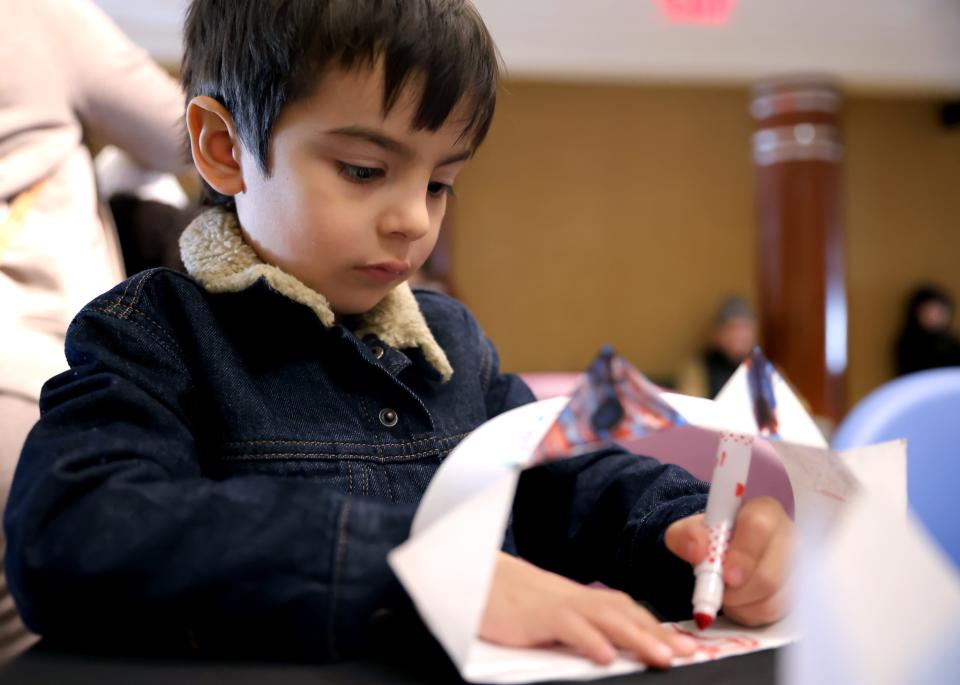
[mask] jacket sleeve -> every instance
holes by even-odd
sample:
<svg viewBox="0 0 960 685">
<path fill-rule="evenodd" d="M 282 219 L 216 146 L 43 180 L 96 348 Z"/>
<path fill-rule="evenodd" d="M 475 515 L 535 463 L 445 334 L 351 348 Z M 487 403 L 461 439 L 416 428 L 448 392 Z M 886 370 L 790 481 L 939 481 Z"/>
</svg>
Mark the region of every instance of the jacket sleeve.
<svg viewBox="0 0 960 685">
<path fill-rule="evenodd" d="M 192 379 L 176 340 L 140 308 L 99 300 L 87 307 L 71 325 L 66 343 L 70 370 L 48 381 L 41 398 L 42 417 L 28 438 L 14 479 L 4 522 L 8 539 L 7 570 L 11 590 L 27 625 L 53 642 L 95 649 L 175 649 L 188 646 L 212 653 L 301 656 L 318 659 L 339 657 L 362 644 L 370 617 L 403 595 L 386 562 L 386 553 L 407 537 L 415 508 L 350 496 L 308 480 L 254 475 L 212 480 L 201 472 L 203 426 L 192 422 Z"/>
<path fill-rule="evenodd" d="M 104 11 L 91 2 L 54 2 L 42 0 L 39 7 L 52 35 L 53 49 L 57 50 L 70 77 L 67 81 L 73 105 L 84 124 L 94 128 L 106 139 L 130 153 L 146 168 L 174 173 L 185 173 L 191 168 L 184 147 L 184 94 L 177 81 L 152 60 L 147 51 L 132 42 Z"/>
<path fill-rule="evenodd" d="M 690 618 L 693 583 L 692 567 L 669 552 L 664 543 L 664 532 L 671 522 L 705 510 L 708 485 L 676 466 L 613 448 L 533 467 L 521 475 L 513 510 L 513 529 L 519 554 L 537 565 L 584 583 L 597 581 L 625 591 L 650 605 L 665 620 Z"/>
</svg>

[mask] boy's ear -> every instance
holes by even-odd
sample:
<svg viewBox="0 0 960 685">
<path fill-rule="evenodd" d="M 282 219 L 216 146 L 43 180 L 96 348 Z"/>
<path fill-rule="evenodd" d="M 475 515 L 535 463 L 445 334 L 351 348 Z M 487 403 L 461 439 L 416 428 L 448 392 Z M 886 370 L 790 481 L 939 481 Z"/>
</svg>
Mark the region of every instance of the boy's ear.
<svg viewBox="0 0 960 685">
<path fill-rule="evenodd" d="M 231 196 L 237 195 L 245 190 L 242 169 L 240 162 L 240 141 L 230 112 L 216 100 L 207 96 L 198 96 L 193 98 L 187 106 L 186 123 L 190 138 L 192 156 L 198 172 L 211 187 L 222 195 Z"/>
</svg>

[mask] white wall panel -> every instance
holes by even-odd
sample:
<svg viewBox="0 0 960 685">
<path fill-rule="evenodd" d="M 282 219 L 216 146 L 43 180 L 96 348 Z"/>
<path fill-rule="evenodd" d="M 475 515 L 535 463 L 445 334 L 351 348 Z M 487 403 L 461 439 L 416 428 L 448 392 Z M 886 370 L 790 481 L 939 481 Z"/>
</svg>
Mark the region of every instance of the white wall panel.
<svg viewBox="0 0 960 685">
<path fill-rule="evenodd" d="M 960 0 L 737 0 L 725 24 L 717 26 L 670 23 L 657 0 L 476 0 L 513 75 L 555 78 L 591 78 L 646 81 L 746 82 L 768 74 L 814 70 L 831 74 L 853 89 L 960 93 Z M 131 35 L 164 62 L 177 62 L 180 54 L 180 25 L 187 0 L 97 0 Z"/>
</svg>

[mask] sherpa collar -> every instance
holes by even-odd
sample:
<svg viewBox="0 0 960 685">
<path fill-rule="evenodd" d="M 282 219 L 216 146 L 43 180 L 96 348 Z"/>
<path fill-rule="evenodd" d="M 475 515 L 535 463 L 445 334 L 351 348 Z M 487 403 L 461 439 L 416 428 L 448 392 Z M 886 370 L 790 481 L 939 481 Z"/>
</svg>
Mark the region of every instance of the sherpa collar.
<svg viewBox="0 0 960 685">
<path fill-rule="evenodd" d="M 244 241 L 236 215 L 231 211 L 215 207 L 202 213 L 185 229 L 180 239 L 181 256 L 188 273 L 211 293 L 240 292 L 262 278 L 277 292 L 311 309 L 326 328 L 334 325 L 334 314 L 326 298 L 291 275 L 274 266 L 262 262 L 251 247 Z M 370 311 L 360 316 L 360 324 L 355 333 L 360 337 L 371 333 L 395 348 L 419 347 L 427 360 L 447 382 L 452 376 L 453 370 L 444 352 L 433 336 L 408 285 L 404 283 L 393 290 Z"/>
</svg>

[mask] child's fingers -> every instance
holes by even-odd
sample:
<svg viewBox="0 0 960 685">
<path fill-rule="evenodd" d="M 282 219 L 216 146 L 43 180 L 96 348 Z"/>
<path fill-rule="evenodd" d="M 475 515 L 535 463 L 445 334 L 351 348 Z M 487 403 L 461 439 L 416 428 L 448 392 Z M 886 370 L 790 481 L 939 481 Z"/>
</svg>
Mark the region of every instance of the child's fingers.
<svg viewBox="0 0 960 685">
<path fill-rule="evenodd" d="M 619 648 L 633 653 L 637 659 L 646 663 L 663 668 L 668 667 L 674 655 L 690 655 L 696 650 L 696 643 L 691 639 L 663 626 L 645 609 L 623 593 L 611 593 L 601 602 L 592 604 L 588 618 Z"/>
<path fill-rule="evenodd" d="M 669 627 L 663 625 L 645 608 L 636 602 L 628 595 L 624 593 L 617 593 L 625 616 L 629 618 L 637 628 L 650 635 L 659 642 L 667 645 L 674 655 L 686 656 L 696 651 L 697 643 L 692 638 L 681 634 Z"/>
<path fill-rule="evenodd" d="M 780 618 L 786 610 L 783 590 L 789 570 L 789 564 L 793 541 L 793 524 L 776 502 L 762 500 L 748 510 L 746 504 L 737 522 L 737 527 L 726 558 L 724 577 L 726 585 L 723 606 L 725 611 L 731 618 L 754 625 L 771 622 Z"/>
<path fill-rule="evenodd" d="M 763 557 L 771 540 L 781 533 L 780 529 L 789 520 L 777 501 L 767 497 L 760 497 L 748 501 L 742 507 L 736 519 L 733 535 L 726 554 L 724 578 L 727 584 L 736 587 L 742 585 L 753 573 L 755 567 Z"/>
<path fill-rule="evenodd" d="M 669 645 L 677 656 L 688 656 L 693 654 L 698 648 L 698 643 L 692 638 L 686 635 L 682 634 L 671 628 L 657 625 L 658 636 L 661 640 Z"/>
<path fill-rule="evenodd" d="M 662 668 L 668 667 L 674 655 L 674 651 L 669 645 L 650 630 L 631 621 L 625 615 L 617 613 L 609 613 L 597 617 L 596 621 L 606 635 L 619 647 L 634 654 L 639 661 Z"/>
<path fill-rule="evenodd" d="M 776 593 L 761 600 L 755 602 L 733 607 L 724 606 L 724 611 L 727 616 L 738 623 L 749 626 L 758 626 L 770 624 L 782 618 L 789 606 L 789 594 L 787 588 L 780 588 Z"/>
<path fill-rule="evenodd" d="M 704 523 L 704 514 L 699 514 L 679 519 L 666 528 L 664 541 L 666 546 L 674 555 L 693 565 L 700 563 L 706 556 L 709 540 L 709 535 Z"/>
<path fill-rule="evenodd" d="M 697 648 L 697 642 L 688 636 L 679 633 L 671 627 L 662 625 L 650 612 L 627 595 L 623 594 L 631 606 L 634 621 L 639 627 L 648 632 L 660 641 L 666 643 L 676 655 L 686 656 L 695 652 Z"/>
<path fill-rule="evenodd" d="M 726 591 L 724 595 L 724 606 L 735 607 L 755 603 L 773 595 L 782 587 L 789 573 L 789 564 L 792 545 L 792 532 L 788 526 L 784 526 L 771 537 L 759 560 L 755 560 L 745 555 L 735 553 L 728 556 L 729 562 L 725 568 Z"/>
<path fill-rule="evenodd" d="M 614 660 L 617 654 L 617 650 L 603 632 L 580 613 L 573 611 L 566 611 L 556 620 L 555 635 L 558 641 L 575 649 L 591 660 L 602 665 L 608 664 Z"/>
<path fill-rule="evenodd" d="M 793 536 L 793 525 L 777 501 L 767 496 L 748 500 L 740 509 L 724 564 L 724 579 L 727 586 L 724 595 L 724 610 L 735 620 L 746 619 L 752 625 L 771 622 L 781 617 L 786 608 L 782 590 L 787 574 Z M 702 514 L 681 519 L 670 525 L 665 532 L 665 544 L 671 552 L 695 566 L 706 556 L 708 537 Z"/>
<path fill-rule="evenodd" d="M 642 606 L 633 601 L 629 596 L 625 595 L 632 605 L 636 623 L 655 637 L 660 641 L 666 643 L 676 655 L 686 656 L 694 653 L 698 647 L 697 642 L 688 636 L 679 633 L 671 627 L 662 625 L 653 615 Z"/>
</svg>

